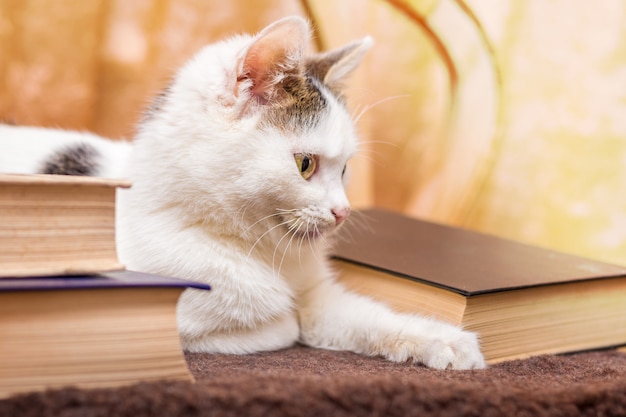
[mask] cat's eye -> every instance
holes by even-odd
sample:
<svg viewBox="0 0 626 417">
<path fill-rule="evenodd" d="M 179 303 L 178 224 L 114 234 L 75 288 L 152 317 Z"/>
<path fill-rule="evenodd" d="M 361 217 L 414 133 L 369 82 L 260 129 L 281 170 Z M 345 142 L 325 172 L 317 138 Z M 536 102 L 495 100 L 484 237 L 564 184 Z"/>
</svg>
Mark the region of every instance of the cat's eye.
<svg viewBox="0 0 626 417">
<path fill-rule="evenodd" d="M 295 161 L 301 175 L 306 181 L 312 176 L 315 171 L 316 167 L 316 161 L 314 156 L 307 154 L 299 153 L 294 155 Z"/>
</svg>

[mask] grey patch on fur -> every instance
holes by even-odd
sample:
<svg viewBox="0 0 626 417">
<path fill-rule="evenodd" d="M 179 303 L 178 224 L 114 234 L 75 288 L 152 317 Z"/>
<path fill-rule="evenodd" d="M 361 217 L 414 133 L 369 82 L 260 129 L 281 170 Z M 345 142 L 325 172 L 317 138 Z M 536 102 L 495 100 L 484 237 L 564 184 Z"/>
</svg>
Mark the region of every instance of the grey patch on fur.
<svg viewBox="0 0 626 417">
<path fill-rule="evenodd" d="M 319 83 L 312 77 L 305 75 L 289 75 L 282 82 L 282 93 L 280 98 L 275 105 L 270 105 L 265 124 L 267 123 L 282 130 L 302 130 L 314 127 L 316 126 L 328 110 L 328 102 L 319 86 L 318 88 Z"/>
<path fill-rule="evenodd" d="M 57 151 L 43 162 L 40 173 L 45 174 L 67 175 L 86 176 L 91 176 L 96 174 L 99 168 L 98 160 L 101 156 L 98 150 L 92 146 L 84 143 L 78 143 L 63 148 Z"/>
<path fill-rule="evenodd" d="M 153 118 L 155 114 L 157 114 L 161 112 L 164 105 L 167 101 L 168 97 L 170 93 L 170 85 L 162 89 L 156 96 L 144 112 L 142 116 L 142 121 L 147 121 Z"/>
<path fill-rule="evenodd" d="M 337 51 L 339 52 L 328 54 L 326 55 L 326 59 L 317 60 L 313 59 L 308 60 L 305 64 L 305 70 L 308 75 L 323 84 L 338 100 L 340 102 L 345 104 L 345 97 L 341 88 L 343 87 L 341 84 L 330 86 L 324 83 L 324 80 L 329 70 L 344 56 L 343 51 Z"/>
</svg>

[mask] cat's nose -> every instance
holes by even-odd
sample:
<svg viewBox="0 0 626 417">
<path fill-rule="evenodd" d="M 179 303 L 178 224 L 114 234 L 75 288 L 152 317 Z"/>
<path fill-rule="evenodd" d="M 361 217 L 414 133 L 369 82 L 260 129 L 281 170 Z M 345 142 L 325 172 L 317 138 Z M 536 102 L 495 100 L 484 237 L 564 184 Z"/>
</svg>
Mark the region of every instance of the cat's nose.
<svg viewBox="0 0 626 417">
<path fill-rule="evenodd" d="M 348 207 L 344 207 L 346 208 L 335 208 L 331 209 L 331 211 L 335 219 L 335 223 L 337 227 L 340 224 L 348 217 L 350 213 L 350 208 Z"/>
</svg>

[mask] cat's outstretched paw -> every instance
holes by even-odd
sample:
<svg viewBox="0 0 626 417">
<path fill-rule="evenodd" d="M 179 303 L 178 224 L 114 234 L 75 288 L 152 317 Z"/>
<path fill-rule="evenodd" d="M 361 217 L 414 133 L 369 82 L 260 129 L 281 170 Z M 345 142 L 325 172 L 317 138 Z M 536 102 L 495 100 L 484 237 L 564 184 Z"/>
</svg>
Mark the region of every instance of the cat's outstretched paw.
<svg viewBox="0 0 626 417">
<path fill-rule="evenodd" d="M 475 334 L 458 330 L 457 335 L 449 335 L 441 339 L 435 339 L 431 341 L 427 347 L 423 360 L 423 362 L 426 366 L 437 369 L 454 369 L 458 370 L 473 369 L 482 369 L 486 367 L 485 361 L 480 349 L 479 343 Z"/>
<path fill-rule="evenodd" d="M 416 336 L 405 335 L 401 338 L 393 341 L 393 346 L 388 351 L 387 358 L 394 361 L 405 361 L 410 360 L 435 369 L 453 369 L 457 370 L 482 369 L 486 367 L 485 361 L 480 349 L 478 338 L 474 333 L 463 331 L 456 327 L 444 325 L 435 331 L 431 331 L 427 336 L 422 335 Z"/>
</svg>

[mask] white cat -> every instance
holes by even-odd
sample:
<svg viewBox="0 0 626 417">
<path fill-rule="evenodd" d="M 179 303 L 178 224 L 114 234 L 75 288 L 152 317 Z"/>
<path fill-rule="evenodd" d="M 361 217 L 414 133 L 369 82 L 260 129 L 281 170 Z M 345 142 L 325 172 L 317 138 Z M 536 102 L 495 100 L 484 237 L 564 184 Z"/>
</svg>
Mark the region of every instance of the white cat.
<svg viewBox="0 0 626 417">
<path fill-rule="evenodd" d="M 383 356 L 394 361 L 412 360 L 435 368 L 469 369 L 485 367 L 476 336 L 453 326 L 421 317 L 394 313 L 385 306 L 349 292 L 336 283 L 326 258 L 332 233 L 347 218 L 350 208 L 343 184 L 347 160 L 358 150 L 354 127 L 341 96 L 341 82 L 359 63 L 372 42 L 367 38 L 323 55 L 304 56 L 310 37 L 308 23 L 294 16 L 274 23 L 255 36 L 240 36 L 204 48 L 179 71 L 168 89 L 159 97 L 140 125 L 132 144 L 109 142 L 94 135 L 0 126 L 0 171 L 61 173 L 131 177 L 133 188 L 119 193 L 118 237 L 119 257 L 131 269 L 164 274 L 210 283 L 214 291 L 185 290 L 177 307 L 182 342 L 186 351 L 242 354 L 288 347 L 298 341 L 309 346 Z M 24 147 L 34 138 L 37 157 L 27 164 L 15 149 Z M 44 144 L 44 136 L 56 136 Z M 59 149 L 51 152 L 52 141 Z"/>
</svg>

